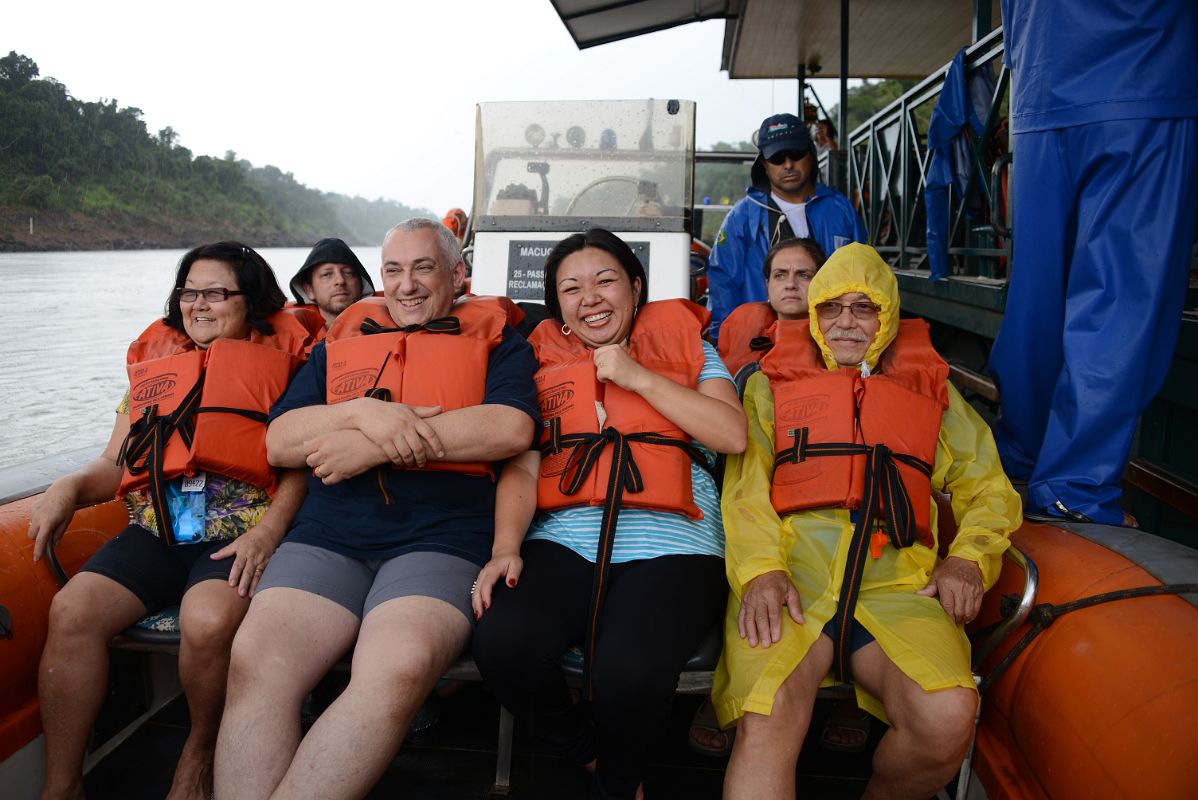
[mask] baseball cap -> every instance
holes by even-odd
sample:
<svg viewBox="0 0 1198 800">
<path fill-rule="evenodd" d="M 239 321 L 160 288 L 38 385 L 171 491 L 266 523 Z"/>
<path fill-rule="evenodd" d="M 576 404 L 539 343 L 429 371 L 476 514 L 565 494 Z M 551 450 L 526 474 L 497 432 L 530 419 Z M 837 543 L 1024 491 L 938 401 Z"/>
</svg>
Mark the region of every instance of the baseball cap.
<svg viewBox="0 0 1198 800">
<path fill-rule="evenodd" d="M 769 159 L 779 152 L 790 150 L 804 152 L 812 149 L 813 144 L 806 126 L 796 115 L 783 113 L 769 117 L 762 122 L 758 132 L 757 143 L 763 158 Z"/>
</svg>

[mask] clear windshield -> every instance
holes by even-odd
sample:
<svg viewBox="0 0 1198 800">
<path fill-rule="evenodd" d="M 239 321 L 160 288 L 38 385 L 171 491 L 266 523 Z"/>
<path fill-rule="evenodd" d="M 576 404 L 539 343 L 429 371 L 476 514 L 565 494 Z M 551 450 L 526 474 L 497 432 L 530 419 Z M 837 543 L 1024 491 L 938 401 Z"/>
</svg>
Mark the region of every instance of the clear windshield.
<svg viewBox="0 0 1198 800">
<path fill-rule="evenodd" d="M 478 106 L 474 218 L 497 229 L 556 227 L 555 222 L 577 226 L 577 219 L 620 218 L 655 221 L 664 229 L 678 229 L 689 216 L 693 178 L 694 104 L 690 101 L 642 100 L 632 101 L 482 103 Z"/>
</svg>

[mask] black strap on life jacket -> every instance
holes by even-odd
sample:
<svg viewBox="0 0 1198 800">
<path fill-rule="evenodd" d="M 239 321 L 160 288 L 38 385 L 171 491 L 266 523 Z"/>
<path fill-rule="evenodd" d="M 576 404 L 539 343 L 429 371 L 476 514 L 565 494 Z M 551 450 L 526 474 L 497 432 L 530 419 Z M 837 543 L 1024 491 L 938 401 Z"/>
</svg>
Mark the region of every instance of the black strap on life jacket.
<svg viewBox="0 0 1198 800">
<path fill-rule="evenodd" d="M 800 463 L 812 457 L 863 455 L 867 457 L 862 503 L 850 542 L 841 587 L 840 601 L 834 618 L 837 628 L 833 663 L 838 679 L 844 683 L 850 680 L 850 645 L 855 608 L 863 578 L 871 535 L 879 516 L 879 505 L 884 506 L 882 515 L 890 542 L 897 548 L 909 547 L 919 540 L 914 510 L 898 468 L 900 462 L 931 478 L 932 466 L 917 457 L 893 451 L 883 444 L 870 445 L 851 443 L 809 443 L 809 428 L 798 428 L 787 432 L 794 444 L 775 453 L 775 468 L 787 463 Z"/>
<path fill-rule="evenodd" d="M 766 336 L 759 336 L 752 339 L 749 344 L 749 349 L 754 352 L 765 352 L 771 350 L 774 344 L 772 340 Z"/>
<path fill-rule="evenodd" d="M 571 448 L 567 464 L 559 480 L 559 490 L 565 495 L 577 494 L 607 446 L 613 446 L 612 464 L 608 475 L 593 577 L 590 606 L 584 650 L 583 688 L 588 702 L 592 699 L 591 675 L 599 617 L 603 604 L 618 520 L 624 492 L 637 493 L 644 490 L 643 477 L 633 455 L 633 444 L 669 446 L 682 450 L 691 460 L 710 472 L 712 468 L 704 454 L 688 440 L 674 438 L 652 432 L 624 434 L 613 428 L 607 428 L 598 433 L 562 434 L 559 416 L 544 422 L 550 434 L 542 449 L 544 455 L 555 455 Z"/>
<path fill-rule="evenodd" d="M 452 335 L 460 335 L 461 331 L 460 320 L 453 316 L 447 316 L 432 319 L 425 323 L 419 323 L 397 327 L 387 327 L 383 326 L 372 318 L 367 317 L 358 328 L 363 335 L 371 335 L 387 333 L 403 333 L 408 334 L 422 330 L 432 333 Z M 377 386 L 391 354 L 387 353 L 377 371 L 373 386 L 364 394 L 367 397 L 388 402 L 392 400 L 391 390 Z"/>
<path fill-rule="evenodd" d="M 417 323 L 396 327 L 387 327 L 368 317 L 360 324 L 359 329 L 362 334 L 369 335 L 388 333 L 412 333 L 423 330 L 432 333 L 442 333 L 452 335 L 459 335 L 461 331 L 460 320 L 452 315 L 432 319 L 424 323 Z"/>
<path fill-rule="evenodd" d="M 167 481 L 164 466 L 165 449 L 172 435 L 177 434 L 185 447 L 190 450 L 194 442 L 196 415 L 202 413 L 231 413 L 265 424 L 268 418 L 265 413 L 251 410 L 216 406 L 199 406 L 205 378 L 202 376 L 184 397 L 173 412 L 159 416 L 157 403 L 143 408 L 139 419 L 133 422 L 118 454 L 117 463 L 134 476 L 148 473 L 148 489 L 161 540 L 168 546 L 177 544 L 174 533 L 173 520 L 166 497 Z"/>
<path fill-rule="evenodd" d="M 418 323 L 396 327 L 387 327 L 368 317 L 360 324 L 359 329 L 363 335 L 373 335 L 387 333 L 401 333 L 410 334 L 421 330 L 437 334 L 460 335 L 461 329 L 460 320 L 452 315 L 432 319 L 424 323 Z M 390 403 L 393 399 L 391 389 L 378 386 L 391 355 L 388 351 L 377 369 L 375 379 L 370 389 L 365 393 L 366 397 Z M 385 504 L 390 505 L 392 501 L 390 493 L 387 489 L 387 464 L 376 467 L 376 479 Z"/>
<path fill-rule="evenodd" d="M 117 464 L 124 466 L 132 477 L 148 473 L 148 489 L 161 539 L 167 545 L 175 545 L 173 521 L 166 498 L 166 480 L 164 472 L 164 458 L 166 445 L 172 435 L 178 433 L 185 447 L 191 449 L 194 433 L 194 412 L 199 406 L 203 383 L 202 376 L 184 397 L 173 412 L 159 416 L 157 403 L 143 408 L 139 419 L 133 422 L 118 454 Z"/>
</svg>

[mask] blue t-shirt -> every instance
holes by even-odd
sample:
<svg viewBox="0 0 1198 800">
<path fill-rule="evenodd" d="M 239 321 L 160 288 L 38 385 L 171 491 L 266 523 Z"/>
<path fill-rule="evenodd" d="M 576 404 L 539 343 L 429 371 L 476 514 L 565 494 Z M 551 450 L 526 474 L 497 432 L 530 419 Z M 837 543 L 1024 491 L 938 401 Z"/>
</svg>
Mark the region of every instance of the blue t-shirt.
<svg viewBox="0 0 1198 800">
<path fill-rule="evenodd" d="M 415 551 L 435 551 L 455 555 L 483 566 L 490 557 L 494 528 L 495 484 L 488 478 L 437 471 L 398 469 L 383 465 L 344 482 L 327 486 L 309 473 L 308 494 L 287 535 L 287 540 L 317 546 L 355 558 L 384 559 Z M 502 341 L 489 355 L 483 404 L 505 405 L 524 411 L 539 427 L 540 417 L 533 378 L 537 365 L 531 346 L 510 327 L 505 327 Z M 326 353 L 324 343 L 319 343 L 270 412 L 271 421 L 290 410 L 326 403 Z M 445 364 L 445 370 L 478 369 L 479 365 Z"/>
<path fill-rule="evenodd" d="M 703 555 L 724 556 L 724 535 L 719 498 L 714 480 L 708 471 L 693 463 L 691 469 L 693 497 L 696 505 L 703 513 L 703 519 L 697 521 L 675 513 L 630 508 L 622 509 L 618 519 L 612 557 L 613 564 L 668 555 Z M 596 506 L 578 506 L 540 514 L 533 522 L 528 538 L 549 540 L 569 548 L 590 561 L 595 561 L 603 509 Z M 712 345 L 703 341 L 704 361 L 698 380 L 723 379 L 732 382 L 731 376 Z"/>
</svg>

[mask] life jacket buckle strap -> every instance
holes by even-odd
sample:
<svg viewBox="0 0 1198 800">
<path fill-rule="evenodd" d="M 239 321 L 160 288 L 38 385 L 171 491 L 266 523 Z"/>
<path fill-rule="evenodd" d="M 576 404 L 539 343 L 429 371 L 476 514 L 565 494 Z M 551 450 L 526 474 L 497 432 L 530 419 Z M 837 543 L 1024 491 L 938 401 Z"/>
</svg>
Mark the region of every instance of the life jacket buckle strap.
<svg viewBox="0 0 1198 800">
<path fill-rule="evenodd" d="M 808 427 L 787 430 L 787 436 L 793 441 L 790 446 L 779 451 L 775 455 L 775 468 L 787 463 L 801 463 L 806 460 L 807 454 Z"/>
<path fill-rule="evenodd" d="M 759 336 L 751 339 L 749 345 L 749 349 L 754 352 L 765 352 L 771 350 L 774 345 L 773 341 L 767 336 Z"/>
<path fill-rule="evenodd" d="M 460 320 L 454 316 L 446 316 L 433 319 L 423 323 L 419 323 L 396 327 L 383 326 L 372 318 L 368 317 L 360 324 L 359 329 L 362 334 L 369 335 L 388 333 L 403 333 L 408 334 L 420 331 L 451 335 L 460 335 L 461 331 Z"/>
<path fill-rule="evenodd" d="M 161 539 L 166 544 L 174 544 L 173 523 L 165 497 L 166 489 L 165 466 L 163 462 L 167 442 L 176 432 L 186 448 L 191 449 L 194 436 L 195 420 L 204 383 L 203 375 L 180 402 L 177 408 L 165 415 L 158 415 L 158 404 L 145 407 L 140 419 L 133 423 L 118 454 L 118 462 L 133 476 L 149 472 L 149 493 Z"/>
<path fill-rule="evenodd" d="M 563 446 L 561 428 L 561 420 L 558 416 L 547 420 L 544 420 L 542 424 L 548 429 L 548 438 L 545 444 L 542 448 L 543 455 L 555 455 L 563 451 Z"/>
<path fill-rule="evenodd" d="M 567 465 L 558 482 L 559 491 L 566 496 L 577 493 L 609 444 L 613 445 L 611 468 L 608 474 L 598 546 L 596 555 L 591 604 L 584 651 L 584 690 L 587 701 L 592 700 L 591 663 L 593 659 L 599 613 L 602 607 L 622 500 L 625 492 L 638 493 L 644 491 L 644 478 L 634 456 L 632 444 L 641 444 L 677 447 L 710 472 L 711 467 L 702 453 L 688 441 L 667 436 L 654 432 L 623 433 L 610 427 L 596 433 L 561 434 L 560 417 L 548 421 L 549 439 L 543 447 L 543 452 L 557 453 L 568 447 L 572 448 Z"/>
</svg>

